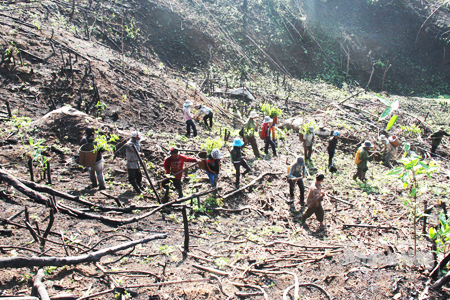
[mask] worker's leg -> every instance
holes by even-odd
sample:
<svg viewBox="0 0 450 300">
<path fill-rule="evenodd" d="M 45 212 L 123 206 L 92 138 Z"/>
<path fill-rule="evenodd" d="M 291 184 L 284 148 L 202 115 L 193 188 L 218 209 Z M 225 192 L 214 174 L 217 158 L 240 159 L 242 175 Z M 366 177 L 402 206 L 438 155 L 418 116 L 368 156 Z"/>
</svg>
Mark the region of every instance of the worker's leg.
<svg viewBox="0 0 450 300">
<path fill-rule="evenodd" d="M 165 189 L 165 193 L 162 199 L 161 198 L 162 203 L 166 203 L 168 200 L 169 195 L 170 185 L 171 180 L 167 178 L 165 179 L 164 179 L 161 185 Z"/>
<path fill-rule="evenodd" d="M 312 215 L 315 213 L 315 209 L 317 208 L 314 207 L 308 207 L 308 208 L 302 216 L 302 223 L 304 224 L 307 219 Z"/>
<path fill-rule="evenodd" d="M 311 158 L 313 151 L 313 146 L 311 145 L 307 147 L 308 153 L 308 159 L 312 159 Z"/>
<path fill-rule="evenodd" d="M 256 139 L 254 136 L 249 136 L 248 139 L 249 143 L 250 143 L 254 153 L 255 157 L 259 158 L 260 156 L 260 155 Z"/>
<path fill-rule="evenodd" d="M 268 154 L 268 150 L 269 144 L 268 140 L 270 139 L 267 138 L 265 139 L 264 140 L 265 145 L 264 147 L 264 151 L 266 155 Z"/>
<path fill-rule="evenodd" d="M 186 137 L 190 138 L 188 137 L 190 137 L 191 125 L 189 121 L 191 120 L 187 120 L 186 123 Z"/>
<path fill-rule="evenodd" d="M 206 115 L 203 117 L 203 121 L 206 126 L 207 128 L 208 126 L 208 122 L 207 124 L 208 116 L 209 115 Z"/>
<path fill-rule="evenodd" d="M 319 205 L 319 207 L 316 207 L 315 212 L 315 216 L 316 214 L 317 220 L 321 223 L 322 223 L 324 219 L 324 211 L 322 205 Z"/>
<path fill-rule="evenodd" d="M 240 162 L 234 163 L 233 161 L 234 168 L 235 166 L 236 174 L 236 178 L 235 185 L 238 186 L 239 186 L 240 180 Z"/>
<path fill-rule="evenodd" d="M 181 198 L 183 197 L 182 184 L 182 183 L 181 179 L 171 179 L 172 182 L 174 186 L 178 193 L 180 199 Z"/>
<path fill-rule="evenodd" d="M 436 153 L 435 153 L 437 149 L 438 145 L 432 145 L 431 152 L 432 154 L 431 155 L 432 157 L 436 157 Z"/>
<path fill-rule="evenodd" d="M 289 191 L 291 200 L 293 200 L 293 199 L 295 195 L 294 196 L 295 181 L 291 180 L 287 180 L 289 181 Z"/>
<path fill-rule="evenodd" d="M 101 159 L 101 160 L 95 163 L 93 167 L 93 170 L 94 168 L 98 181 L 100 191 L 106 189 L 106 184 L 104 179 L 103 170 L 103 159 Z M 94 185 L 94 182 L 93 183 Z"/>
<path fill-rule="evenodd" d="M 130 184 L 132 185 L 136 193 L 141 193 L 141 191 L 138 185 L 137 186 L 136 177 L 138 169 L 128 169 L 128 175 Z"/>
<path fill-rule="evenodd" d="M 242 159 L 240 163 L 240 165 L 244 167 L 246 169 L 243 173 L 243 177 L 244 176 L 251 170 L 246 160 L 244 159 Z"/>
<path fill-rule="evenodd" d="M 299 186 L 300 190 L 300 205 L 304 206 L 305 203 L 304 202 L 305 187 L 304 186 L 303 179 L 299 179 L 301 180 L 298 180 L 297 185 Z"/>
<path fill-rule="evenodd" d="M 94 166 L 93 166 L 89 168 L 89 174 L 90 180 L 92 184 L 92 188 L 94 188 L 98 186 L 97 181 L 96 174 L 96 170 L 95 172 Z"/>
<path fill-rule="evenodd" d="M 329 156 L 328 168 L 332 168 L 330 167 L 333 166 L 333 162 L 334 154 L 336 153 L 332 152 L 328 151 L 330 152 L 328 152 Z"/>
<path fill-rule="evenodd" d="M 268 145 L 269 143 L 272 148 L 273 154 L 275 156 L 277 156 L 276 147 L 276 146 L 273 140 L 269 138 L 268 141 Z"/>
<path fill-rule="evenodd" d="M 143 190 L 142 185 L 142 173 L 140 169 L 136 169 L 136 182 L 138 186 L 141 190 Z"/>
</svg>

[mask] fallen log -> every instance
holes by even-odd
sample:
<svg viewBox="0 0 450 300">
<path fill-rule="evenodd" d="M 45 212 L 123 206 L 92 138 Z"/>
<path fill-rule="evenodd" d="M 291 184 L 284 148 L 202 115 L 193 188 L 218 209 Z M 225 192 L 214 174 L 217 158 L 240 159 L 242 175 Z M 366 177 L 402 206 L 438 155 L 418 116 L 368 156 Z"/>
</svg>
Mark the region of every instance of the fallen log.
<svg viewBox="0 0 450 300">
<path fill-rule="evenodd" d="M 223 196 L 222 198 L 225 199 L 239 192 L 244 190 L 249 187 L 253 185 L 259 180 L 268 175 L 277 175 L 284 174 L 281 172 L 267 172 L 262 174 L 256 178 L 251 182 L 245 186 L 231 192 Z"/>
<path fill-rule="evenodd" d="M 350 227 L 356 227 L 369 228 L 386 229 L 391 229 L 395 227 L 390 226 L 371 225 L 363 224 L 343 224 L 343 228 Z"/>
<path fill-rule="evenodd" d="M 18 268 L 34 266 L 54 266 L 58 267 L 68 265 L 73 265 L 88 262 L 98 262 L 103 256 L 132 247 L 138 244 L 148 243 L 149 242 L 158 239 L 165 239 L 168 234 L 159 234 L 156 235 L 133 241 L 128 242 L 87 254 L 77 256 L 59 257 L 20 257 L 0 258 L 0 268 Z"/>
<path fill-rule="evenodd" d="M 327 193 L 326 195 L 331 198 L 335 200 L 351 206 L 353 206 L 353 204 L 351 203 L 336 197 L 331 195 L 332 194 Z"/>
</svg>

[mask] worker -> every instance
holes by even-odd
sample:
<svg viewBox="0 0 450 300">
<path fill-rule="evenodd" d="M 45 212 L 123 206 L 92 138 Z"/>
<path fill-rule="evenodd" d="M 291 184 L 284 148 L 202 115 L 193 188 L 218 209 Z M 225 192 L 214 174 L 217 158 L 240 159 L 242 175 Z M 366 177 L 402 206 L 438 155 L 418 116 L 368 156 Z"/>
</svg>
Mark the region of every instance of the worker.
<svg viewBox="0 0 450 300">
<path fill-rule="evenodd" d="M 333 136 L 329 139 L 328 143 L 327 150 L 329 157 L 328 168 L 331 172 L 335 172 L 336 170 L 336 168 L 334 166 L 334 157 L 337 145 L 338 139 L 338 138 L 340 135 L 341 134 L 337 131 L 333 131 Z"/>
<path fill-rule="evenodd" d="M 250 171 L 250 167 L 249 167 L 247 162 L 244 158 L 241 151 L 241 147 L 245 144 L 244 143 L 240 138 L 236 138 L 233 143 L 233 148 L 230 153 L 231 155 L 231 161 L 232 161 L 236 171 L 236 179 L 235 184 L 236 188 L 238 188 L 240 183 L 240 167 L 243 166 L 246 170 L 241 174 L 244 176 Z"/>
<path fill-rule="evenodd" d="M 143 157 L 145 155 L 141 152 L 140 139 L 139 133 L 136 131 L 132 132 L 131 139 L 120 148 L 114 153 L 114 159 L 120 153 L 126 150 L 126 157 L 127 163 L 126 165 L 127 167 L 129 183 L 133 186 L 134 190 L 137 194 L 142 194 L 144 190 L 142 186 L 142 174 L 139 165 L 139 159 L 138 154 Z M 133 149 L 136 148 L 137 152 Z"/>
<path fill-rule="evenodd" d="M 193 104 L 190 100 L 186 100 L 184 104 L 183 110 L 184 118 L 186 122 L 186 131 L 187 129 L 186 137 L 190 138 L 191 127 L 193 131 L 193 136 L 196 137 L 197 135 L 197 131 L 196 126 L 193 120 L 193 118 L 191 114 L 189 109 L 192 104 Z"/>
<path fill-rule="evenodd" d="M 450 134 L 446 133 L 444 128 L 443 127 L 433 134 L 428 138 L 431 139 L 432 148 L 431 149 L 431 153 L 432 157 L 436 157 L 436 150 L 437 148 L 440 144 L 442 140 L 443 136 L 450 136 Z"/>
<path fill-rule="evenodd" d="M 300 190 L 300 205 L 304 206 L 304 190 L 305 192 L 303 178 L 305 178 L 305 174 L 306 170 L 305 163 L 303 157 L 297 157 L 296 161 L 290 166 L 289 174 L 288 176 L 289 186 L 290 198 L 290 202 L 294 202 L 295 198 L 294 197 L 294 193 L 295 185 L 297 184 Z"/>
<path fill-rule="evenodd" d="M 311 160 L 311 156 L 313 151 L 313 146 L 315 139 L 315 137 L 314 126 L 309 126 L 306 133 L 304 134 L 303 139 L 304 152 L 305 160 L 307 161 Z"/>
<path fill-rule="evenodd" d="M 99 190 L 106 190 L 106 184 L 104 179 L 103 170 L 104 163 L 102 155 L 105 149 L 97 150 L 96 160 L 92 167 L 88 168 L 89 172 L 89 176 L 92 184 L 88 188 L 94 188 L 99 186 Z M 80 142 L 80 146 L 88 143 L 94 144 L 95 136 L 95 128 L 89 127 L 85 131 L 86 135 Z M 98 179 L 98 184 L 96 183 Z"/>
<path fill-rule="evenodd" d="M 206 172 L 210 181 L 211 187 L 213 188 L 217 186 L 217 183 L 221 166 L 221 160 L 220 160 L 223 156 L 219 149 L 215 147 L 211 152 L 209 156 L 206 161 Z"/>
<path fill-rule="evenodd" d="M 255 132 L 257 132 L 257 130 L 255 120 L 258 116 L 258 114 L 254 111 L 253 110 L 250 114 L 248 119 L 243 128 L 243 135 L 244 141 L 245 141 L 251 145 L 254 154 L 256 158 L 260 157 L 259 149 L 258 148 L 257 141 L 255 137 Z"/>
<path fill-rule="evenodd" d="M 382 150 L 383 156 L 383 161 L 386 167 L 391 168 L 392 168 L 391 162 L 390 162 L 397 152 L 397 147 L 394 146 L 390 141 L 392 138 L 387 139 L 386 136 L 382 135 L 381 134 L 379 139 L 380 139 L 384 146 L 384 149 Z"/>
<path fill-rule="evenodd" d="M 165 190 L 165 194 L 162 200 L 162 204 L 168 201 L 169 191 L 169 184 L 172 183 L 178 193 L 180 199 L 183 197 L 182 184 L 182 180 L 184 164 L 186 162 L 198 162 L 201 160 L 194 158 L 179 154 L 179 150 L 173 147 L 169 151 L 170 156 L 165 159 L 164 164 L 165 174 L 169 174 L 171 176 L 163 181 L 162 185 Z"/>
<path fill-rule="evenodd" d="M 307 199 L 307 206 L 308 208 L 302 216 L 302 225 L 305 225 L 306 220 L 313 214 L 315 214 L 318 221 L 319 221 L 320 225 L 319 229 L 322 230 L 325 228 L 323 223 L 324 217 L 324 210 L 322 206 L 322 203 L 324 196 L 321 185 L 325 177 L 323 174 L 317 174 L 315 182 L 311 185 L 309 191 Z"/>
<path fill-rule="evenodd" d="M 201 115 L 204 114 L 203 120 L 207 128 L 208 126 L 208 118 L 210 123 L 209 127 L 212 128 L 213 124 L 213 114 L 212 110 L 205 106 L 203 106 L 200 104 L 195 107 L 200 111 L 197 117 L 198 118 L 200 118 Z"/>
<path fill-rule="evenodd" d="M 368 169 L 367 164 L 369 157 L 368 151 L 372 148 L 373 148 L 373 144 L 369 141 L 365 141 L 362 146 L 358 149 L 355 159 L 355 164 L 357 164 L 357 172 L 353 176 L 354 181 L 358 178 L 362 181 L 366 181 L 365 175 Z"/>
<path fill-rule="evenodd" d="M 277 155 L 276 150 L 276 146 L 271 136 L 271 124 L 272 120 L 269 116 L 265 116 L 264 121 L 262 125 L 262 138 L 264 139 L 265 145 L 265 154 L 268 155 L 268 151 L 269 145 L 273 148 L 272 149 L 274 157 L 278 156 Z"/>
<path fill-rule="evenodd" d="M 278 119 L 278 115 L 277 115 L 273 113 L 270 116 L 270 118 L 272 118 L 271 132 L 272 135 L 271 135 L 273 142 L 274 140 L 275 145 L 279 145 L 277 144 L 276 135 L 276 130 L 279 122 Z"/>
</svg>

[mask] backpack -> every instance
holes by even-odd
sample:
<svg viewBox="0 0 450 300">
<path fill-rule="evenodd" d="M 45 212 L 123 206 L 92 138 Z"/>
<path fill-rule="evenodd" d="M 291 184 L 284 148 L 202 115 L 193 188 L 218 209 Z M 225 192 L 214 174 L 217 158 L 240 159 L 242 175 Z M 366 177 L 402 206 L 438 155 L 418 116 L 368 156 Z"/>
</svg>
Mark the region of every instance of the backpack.
<svg viewBox="0 0 450 300">
<path fill-rule="evenodd" d="M 269 135 L 268 131 L 269 127 L 268 123 L 263 123 L 261 127 L 260 136 L 261 139 L 265 139 L 265 138 L 269 137 Z"/>
<path fill-rule="evenodd" d="M 363 161 L 359 158 L 361 150 L 362 149 L 358 149 L 357 154 L 356 152 L 354 163 L 357 164 L 361 163 Z"/>
</svg>

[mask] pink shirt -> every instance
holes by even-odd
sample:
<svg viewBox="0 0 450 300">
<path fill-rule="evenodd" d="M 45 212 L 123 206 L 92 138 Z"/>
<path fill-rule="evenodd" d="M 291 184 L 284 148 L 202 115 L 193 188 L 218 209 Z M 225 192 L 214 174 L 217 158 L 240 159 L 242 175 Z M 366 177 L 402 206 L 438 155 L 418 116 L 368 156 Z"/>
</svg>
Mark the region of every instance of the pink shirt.
<svg viewBox="0 0 450 300">
<path fill-rule="evenodd" d="M 192 119 L 192 116 L 189 110 L 189 107 L 184 107 L 183 110 L 184 117 L 186 121 Z"/>
</svg>

